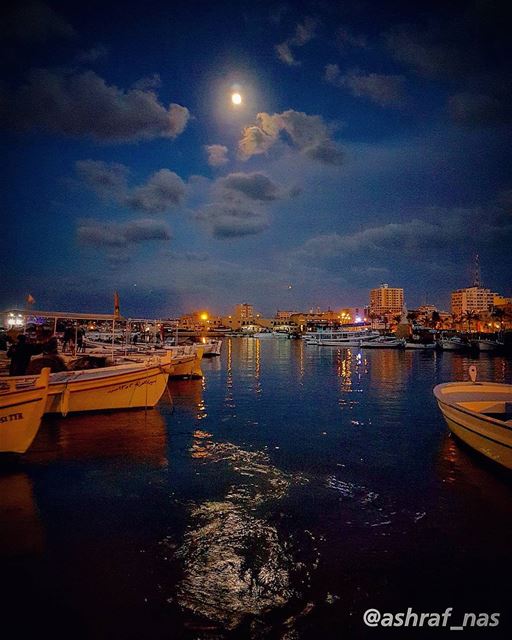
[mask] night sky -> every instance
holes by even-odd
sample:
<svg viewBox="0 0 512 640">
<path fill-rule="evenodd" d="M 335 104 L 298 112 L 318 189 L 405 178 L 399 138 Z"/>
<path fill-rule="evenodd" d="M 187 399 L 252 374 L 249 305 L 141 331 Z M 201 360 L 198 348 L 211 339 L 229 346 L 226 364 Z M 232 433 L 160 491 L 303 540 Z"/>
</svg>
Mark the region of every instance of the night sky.
<svg viewBox="0 0 512 640">
<path fill-rule="evenodd" d="M 252 302 L 261 313 L 272 314 L 278 309 L 336 308 L 368 304 L 368 290 L 384 282 L 404 288 L 408 308 L 427 302 L 448 309 L 450 290 L 471 284 L 473 256 L 479 253 L 484 286 L 512 296 L 511 40 L 503 2 L 484 1 L 416 3 L 360 0 L 337 2 L 185 2 L 12 2 L 0 21 L 2 176 L 2 234 L 0 308 L 22 305 L 30 292 L 38 309 L 111 312 L 113 291 L 119 290 L 122 315 L 171 316 L 198 308 L 225 314 L 238 302 Z M 233 105 L 231 95 L 239 92 L 243 104 Z"/>
</svg>

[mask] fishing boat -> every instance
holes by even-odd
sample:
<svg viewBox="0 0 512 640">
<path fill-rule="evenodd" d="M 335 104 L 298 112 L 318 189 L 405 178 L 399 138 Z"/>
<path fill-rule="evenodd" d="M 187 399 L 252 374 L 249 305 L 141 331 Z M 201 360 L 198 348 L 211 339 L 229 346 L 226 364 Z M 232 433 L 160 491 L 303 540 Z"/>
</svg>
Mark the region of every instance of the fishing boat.
<svg viewBox="0 0 512 640">
<path fill-rule="evenodd" d="M 172 378 L 202 378 L 201 361 L 203 354 L 204 346 L 200 343 L 177 345 L 179 346 L 165 345 L 160 348 L 153 346 L 135 346 L 109 345 L 96 342 L 87 353 L 93 356 L 114 356 L 112 364 L 119 365 L 136 362 L 141 364 L 145 362 L 160 358 L 160 363 Z"/>
<path fill-rule="evenodd" d="M 222 340 L 218 339 L 209 339 L 202 338 L 198 344 L 203 347 L 203 353 L 202 357 L 211 357 L 220 356 L 222 344 Z"/>
<path fill-rule="evenodd" d="M 478 338 L 471 341 L 471 345 L 475 348 L 482 352 L 491 352 L 496 350 L 504 346 L 504 343 L 498 340 L 491 339 L 485 338 Z"/>
<path fill-rule="evenodd" d="M 166 389 L 169 372 L 159 359 L 152 364 L 147 361 L 142 364 L 135 362 L 120 363 L 114 366 L 95 369 L 64 371 L 50 374 L 48 389 L 43 413 L 60 413 L 63 417 L 72 412 L 155 407 Z M 34 384 L 36 376 L 24 376 L 25 384 Z M 5 377 L 0 382 L 5 384 Z"/>
<path fill-rule="evenodd" d="M 45 367 L 39 376 L 27 382 L 24 377 L 4 377 L 0 383 L 0 452 L 25 453 L 37 434 L 46 405 L 48 393 L 50 369 Z"/>
<path fill-rule="evenodd" d="M 175 347 L 168 347 L 167 349 L 172 355 L 172 363 L 169 372 L 171 378 L 202 378 L 203 374 L 201 367 L 201 362 L 203 355 L 203 345 L 198 344 L 192 345 L 183 345 Z"/>
<path fill-rule="evenodd" d="M 441 350 L 448 351 L 460 351 L 464 350 L 467 346 L 463 339 L 458 336 L 450 336 L 452 337 L 445 336 L 441 336 L 438 341 L 438 345 Z"/>
<path fill-rule="evenodd" d="M 405 349 L 426 350 L 435 350 L 436 346 L 435 342 L 410 341 L 409 341 L 405 341 Z"/>
<path fill-rule="evenodd" d="M 512 385 L 506 384 L 471 381 L 473 382 L 454 382 L 437 385 L 433 391 L 440 409 L 451 432 L 472 448 L 481 454 L 507 468 L 512 470 Z"/>
<path fill-rule="evenodd" d="M 403 348 L 405 345 L 405 339 L 401 338 L 397 338 L 394 336 L 381 336 L 368 340 L 362 340 L 360 344 L 361 348 Z"/>
</svg>

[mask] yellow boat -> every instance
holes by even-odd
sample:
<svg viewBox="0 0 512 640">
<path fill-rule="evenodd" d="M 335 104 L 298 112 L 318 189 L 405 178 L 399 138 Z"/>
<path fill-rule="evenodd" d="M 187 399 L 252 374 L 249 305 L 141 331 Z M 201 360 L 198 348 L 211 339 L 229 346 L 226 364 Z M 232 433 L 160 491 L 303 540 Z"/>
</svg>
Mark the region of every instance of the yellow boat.
<svg viewBox="0 0 512 640">
<path fill-rule="evenodd" d="M 165 391 L 169 374 L 163 365 L 159 363 L 152 365 L 124 365 L 88 370 L 70 371 L 51 374 L 45 413 L 60 413 L 64 416 L 71 412 L 154 407 L 158 402 Z"/>
<path fill-rule="evenodd" d="M 170 371 L 170 376 L 174 378 L 202 378 L 203 374 L 201 367 L 201 362 L 203 355 L 203 345 L 194 345 L 187 347 L 171 347 L 169 350 L 172 355 L 172 363 Z"/>
<path fill-rule="evenodd" d="M 512 385 L 496 383 L 478 382 L 455 382 L 438 385 L 432 390 L 450 430 L 470 447 L 508 469 L 512 469 Z"/>
<path fill-rule="evenodd" d="M 3 378 L 0 387 L 0 452 L 8 452 L 23 453 L 29 448 L 39 429 L 41 421 L 46 405 L 48 394 L 50 368 L 44 368 L 39 376 L 28 381 L 23 377 L 17 377 Z"/>
</svg>

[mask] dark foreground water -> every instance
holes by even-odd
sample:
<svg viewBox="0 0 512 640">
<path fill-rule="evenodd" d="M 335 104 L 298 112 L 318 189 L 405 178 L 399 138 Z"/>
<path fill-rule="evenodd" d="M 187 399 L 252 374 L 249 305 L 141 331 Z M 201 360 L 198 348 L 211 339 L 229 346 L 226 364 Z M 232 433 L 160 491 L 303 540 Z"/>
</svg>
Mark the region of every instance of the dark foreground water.
<svg viewBox="0 0 512 640">
<path fill-rule="evenodd" d="M 156 410 L 45 419 L 34 445 L 24 457 L 0 460 L 0 536 L 2 637 L 105 638 L 181 638 L 188 639 L 271 638 L 285 639 L 385 637 L 441 637 L 442 628 L 381 631 L 365 627 L 362 613 L 371 607 L 386 612 L 443 612 L 453 606 L 452 625 L 460 624 L 465 612 L 501 613 L 499 627 L 464 629 L 471 637 L 505 637 L 511 631 L 510 580 L 512 565 L 512 482 L 509 476 L 462 447 L 449 436 L 431 392 L 435 383 L 466 379 L 470 359 L 456 354 L 343 350 L 302 345 L 302 341 L 235 339 L 225 341 L 221 359 L 203 361 L 205 380 L 170 382 L 173 405 L 165 397 Z M 477 362 L 481 379 L 512 382 L 512 363 L 500 357 L 481 355 Z"/>
</svg>

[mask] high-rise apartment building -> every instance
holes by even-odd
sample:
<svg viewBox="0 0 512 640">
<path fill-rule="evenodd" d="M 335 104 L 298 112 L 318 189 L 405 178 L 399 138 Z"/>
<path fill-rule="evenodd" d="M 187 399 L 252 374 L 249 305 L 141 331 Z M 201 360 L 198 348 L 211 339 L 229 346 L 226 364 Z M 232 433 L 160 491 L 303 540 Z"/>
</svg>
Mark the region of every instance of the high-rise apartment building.
<svg viewBox="0 0 512 640">
<path fill-rule="evenodd" d="M 235 310 L 234 314 L 235 318 L 242 320 L 246 320 L 254 317 L 254 310 L 253 305 L 246 303 L 242 303 L 235 306 Z"/>
<path fill-rule="evenodd" d="M 394 288 L 383 282 L 378 288 L 371 289 L 370 294 L 370 313 L 379 316 L 386 314 L 398 314 L 402 312 L 404 301 L 404 293 L 403 288 Z"/>
<path fill-rule="evenodd" d="M 480 312 L 487 311 L 493 307 L 495 294 L 489 289 L 473 286 L 454 291 L 451 295 L 451 313 L 455 316 L 461 316 L 467 312 Z"/>
</svg>

